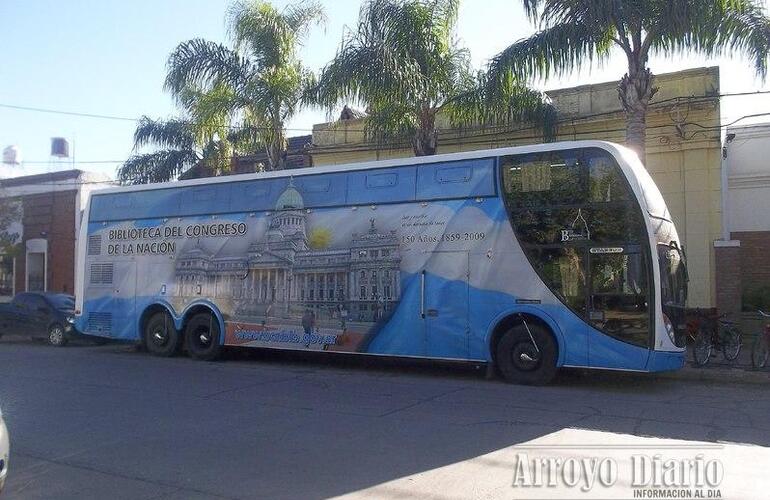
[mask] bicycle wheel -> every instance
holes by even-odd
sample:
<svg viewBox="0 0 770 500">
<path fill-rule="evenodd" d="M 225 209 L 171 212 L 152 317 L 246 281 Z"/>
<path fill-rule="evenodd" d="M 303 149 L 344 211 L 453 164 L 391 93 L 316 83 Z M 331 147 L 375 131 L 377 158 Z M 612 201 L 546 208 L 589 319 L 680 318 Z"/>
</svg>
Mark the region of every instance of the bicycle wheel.
<svg viewBox="0 0 770 500">
<path fill-rule="evenodd" d="M 752 347 L 752 364 L 755 369 L 760 369 L 765 367 L 770 357 L 770 343 L 767 334 L 761 333 L 757 335 Z"/>
<path fill-rule="evenodd" d="M 701 328 L 698 333 L 693 346 L 693 355 L 694 361 L 697 366 L 704 366 L 708 363 L 712 353 L 713 347 L 710 333 Z"/>
<path fill-rule="evenodd" d="M 742 335 L 740 331 L 737 327 L 730 325 L 732 326 L 726 326 L 721 329 L 721 334 L 722 350 L 724 358 L 729 361 L 734 361 L 739 355 L 742 345 Z"/>
</svg>

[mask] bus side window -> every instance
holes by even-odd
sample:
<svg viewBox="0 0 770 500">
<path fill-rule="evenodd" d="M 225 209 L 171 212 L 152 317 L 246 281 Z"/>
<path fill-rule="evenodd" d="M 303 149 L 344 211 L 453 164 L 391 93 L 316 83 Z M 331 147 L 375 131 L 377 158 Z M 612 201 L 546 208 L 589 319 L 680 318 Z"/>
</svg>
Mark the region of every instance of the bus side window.
<svg viewBox="0 0 770 500">
<path fill-rule="evenodd" d="M 329 173 L 325 174 L 293 177 L 293 183 L 302 195 L 304 204 L 306 208 L 344 205 L 346 196 L 346 174 L 342 173 Z"/>
<path fill-rule="evenodd" d="M 214 199 L 214 189 L 207 187 L 202 188 L 194 188 L 192 195 L 192 201 L 197 202 L 203 202 L 210 201 Z"/>
<path fill-rule="evenodd" d="M 398 181 L 398 175 L 395 173 L 381 173 L 377 174 L 370 174 L 366 175 L 366 187 L 371 189 L 372 188 L 379 188 L 392 187 L 397 185 Z"/>
<path fill-rule="evenodd" d="M 416 182 L 416 167 L 401 167 L 384 170 L 378 170 L 369 172 L 363 171 L 356 171 L 347 173 L 347 204 L 365 204 L 395 202 L 410 202 L 415 200 Z"/>
<path fill-rule="evenodd" d="M 203 215 L 222 212 L 222 207 L 219 200 L 226 200 L 230 198 L 230 185 L 225 183 L 208 186 L 187 188 L 181 192 L 179 215 L 183 216 L 196 215 Z"/>
<path fill-rule="evenodd" d="M 437 168 L 435 172 L 436 181 L 440 183 L 466 183 L 470 181 L 472 176 L 470 167 L 464 166 L 460 167 L 447 167 Z"/>
<path fill-rule="evenodd" d="M 254 181 L 239 182 L 232 185 L 231 189 L 230 204 L 230 210 L 234 212 L 245 212 L 271 209 L 270 196 L 273 186 L 276 180 L 258 180 Z"/>
<path fill-rule="evenodd" d="M 112 208 L 122 210 L 134 207 L 133 198 L 133 193 L 124 193 L 122 194 L 112 195 Z"/>
<path fill-rule="evenodd" d="M 445 199 L 490 196 L 495 195 L 494 159 L 488 158 L 479 159 L 433 164 L 422 165 L 418 167 L 417 179 L 417 200 Z"/>
</svg>

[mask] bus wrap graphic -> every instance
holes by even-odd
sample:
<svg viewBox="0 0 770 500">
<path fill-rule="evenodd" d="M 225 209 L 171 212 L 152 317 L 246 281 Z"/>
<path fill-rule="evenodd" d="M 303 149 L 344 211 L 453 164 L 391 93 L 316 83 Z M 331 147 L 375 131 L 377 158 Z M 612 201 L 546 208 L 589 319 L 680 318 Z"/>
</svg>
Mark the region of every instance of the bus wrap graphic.
<svg viewBox="0 0 770 500">
<path fill-rule="evenodd" d="M 687 299 L 684 262 L 657 247 L 679 249 L 679 240 L 658 190 L 636 158 L 628 158 L 614 145 L 594 142 L 546 145 L 419 159 L 406 159 L 386 165 L 358 165 L 250 175 L 140 187 L 117 188 L 93 195 L 88 203 L 79 257 L 76 326 L 83 333 L 124 340 L 152 340 L 148 317 L 171 321 L 175 338 L 192 339 L 190 317 L 217 324 L 217 345 L 366 353 L 384 355 L 493 361 L 497 342 L 526 316 L 555 343 L 548 364 L 564 366 L 653 371 L 679 368 L 684 358 L 668 317 Z"/>
<path fill-rule="evenodd" d="M 136 307 L 161 295 L 177 312 L 202 299 L 212 302 L 224 317 L 224 343 L 228 345 L 350 352 L 372 352 L 372 341 L 398 310 L 406 284 L 418 285 L 411 278 L 423 269 L 431 271 L 430 289 L 443 282 L 445 291 L 460 283 L 459 290 L 444 295 L 445 306 L 463 311 L 447 338 L 456 337 L 455 348 L 441 347 L 445 356 L 461 358 L 469 356 L 468 282 L 472 252 L 491 265 L 492 250 L 506 216 L 498 200 L 487 200 L 485 204 L 463 200 L 437 202 L 427 207 L 407 204 L 372 207 L 307 209 L 300 189 L 291 181 L 277 197 L 273 210 L 259 213 L 228 214 L 217 217 L 194 217 L 120 222 L 112 225 L 92 224 L 92 233 L 107 239 L 106 254 L 118 262 L 141 258 L 143 268 L 152 270 L 145 277 L 142 269 L 123 272 L 116 266 L 114 283 L 132 279 L 130 274 L 136 272 Z M 428 355 L 430 348 L 426 332 L 417 332 L 413 343 L 380 339 L 378 352 L 411 355 Z M 88 297 L 95 298 L 109 290 L 96 285 L 91 275 Z M 401 310 L 403 316 L 419 316 L 414 303 Z M 441 320 L 449 320 L 452 316 L 445 313 Z M 504 238 L 512 242 L 510 231 Z"/>
</svg>

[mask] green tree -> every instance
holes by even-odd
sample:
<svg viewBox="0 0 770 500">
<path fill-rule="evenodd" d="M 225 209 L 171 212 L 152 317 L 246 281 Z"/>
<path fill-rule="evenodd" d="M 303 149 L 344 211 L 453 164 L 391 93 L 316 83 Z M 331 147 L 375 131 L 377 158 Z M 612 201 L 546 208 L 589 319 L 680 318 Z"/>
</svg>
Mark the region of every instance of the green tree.
<svg viewBox="0 0 770 500">
<path fill-rule="evenodd" d="M 436 118 L 439 113 L 446 114 L 453 126 L 496 124 L 527 121 L 543 127 L 545 136 L 553 135 L 554 113 L 541 94 L 526 87 L 513 72 L 508 72 L 491 85 L 485 74 L 472 72 L 468 51 L 458 45 L 455 34 L 459 0 L 367 0 L 361 8 L 357 29 L 347 33 L 335 57 L 323 70 L 313 96 L 316 103 L 329 109 L 345 101 L 365 105 L 369 114 L 365 122 L 365 137 L 380 144 L 405 141 L 411 143 L 415 156 L 434 155 L 438 148 Z"/>
<path fill-rule="evenodd" d="M 726 53 L 746 55 L 752 59 L 757 73 L 764 78 L 767 68 L 767 59 L 770 46 L 770 22 L 759 2 L 752 0 L 523 0 L 525 11 L 532 21 L 538 23 L 540 30 L 530 37 L 516 42 L 495 57 L 490 66 L 490 76 L 493 80 L 510 71 L 523 78 L 534 75 L 545 78 L 566 73 L 608 59 L 614 51 L 620 51 L 627 57 L 628 69 L 618 86 L 619 97 L 626 114 L 626 142 L 644 158 L 646 132 L 646 116 L 649 104 L 656 91 L 653 74 L 648 67 L 649 55 L 675 56 L 694 52 L 710 56 Z"/>
<path fill-rule="evenodd" d="M 205 108 L 211 115 L 228 114 L 240 124 L 227 138 L 238 148 L 253 151 L 264 149 L 268 159 L 268 170 L 283 168 L 287 144 L 285 128 L 286 121 L 296 114 L 308 89 L 315 83 L 314 75 L 301 64 L 297 53 L 311 26 L 326 20 L 319 4 L 312 2 L 289 5 L 280 11 L 268 3 L 256 0 L 235 3 L 228 12 L 228 25 L 234 48 L 210 41 L 195 39 L 181 43 L 169 57 L 165 87 L 176 97 L 184 96 L 190 88 L 197 89 L 206 96 L 219 87 L 228 91 L 216 92 L 217 98 L 210 100 Z"/>
<path fill-rule="evenodd" d="M 20 236 L 17 232 L 12 232 L 12 226 L 16 223 L 20 223 L 22 215 L 21 210 L 21 201 L 0 196 L 0 252 L 5 253 L 13 253 Z"/>
<path fill-rule="evenodd" d="M 118 170 L 118 178 L 122 183 L 135 184 L 161 182 L 172 180 L 183 174 L 195 165 L 201 168 L 200 176 L 220 175 L 230 169 L 233 146 L 229 139 L 230 135 L 230 113 L 219 105 L 220 101 L 228 98 L 229 92 L 226 87 L 220 86 L 206 93 L 187 89 L 179 94 L 178 99 L 181 106 L 186 112 L 184 118 L 165 120 L 154 120 L 147 117 L 141 117 L 134 134 L 134 153 Z M 148 146 L 154 146 L 157 150 L 150 152 L 139 152 Z"/>
</svg>

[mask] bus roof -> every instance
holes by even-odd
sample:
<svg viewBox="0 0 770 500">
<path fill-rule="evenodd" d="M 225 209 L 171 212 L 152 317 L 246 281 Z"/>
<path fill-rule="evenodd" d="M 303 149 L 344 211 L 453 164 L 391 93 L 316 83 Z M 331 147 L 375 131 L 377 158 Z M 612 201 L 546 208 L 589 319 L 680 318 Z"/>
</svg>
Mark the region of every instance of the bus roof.
<svg viewBox="0 0 770 500">
<path fill-rule="evenodd" d="M 473 159 L 556 150 L 595 147 L 619 153 L 624 147 L 613 142 L 593 140 L 582 140 L 580 141 L 565 141 L 530 145 L 451 153 L 420 157 L 412 157 L 343 164 L 328 165 L 275 171 L 202 178 L 188 180 L 146 184 L 101 189 L 93 193 L 93 196 L 115 193 L 177 188 L 200 185 L 206 185 L 251 180 L 290 177 L 297 177 L 306 175 L 353 171 L 381 168 L 407 166 Z"/>
</svg>

